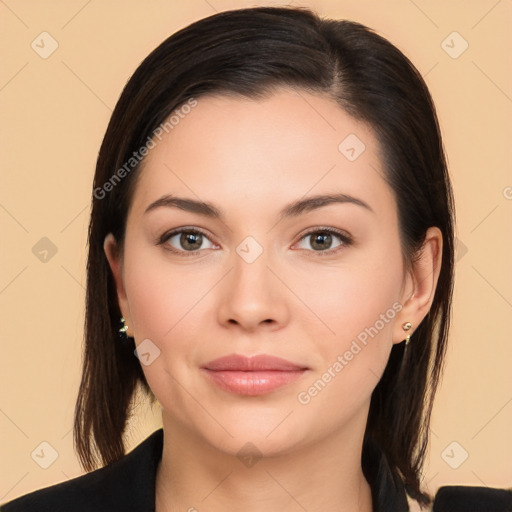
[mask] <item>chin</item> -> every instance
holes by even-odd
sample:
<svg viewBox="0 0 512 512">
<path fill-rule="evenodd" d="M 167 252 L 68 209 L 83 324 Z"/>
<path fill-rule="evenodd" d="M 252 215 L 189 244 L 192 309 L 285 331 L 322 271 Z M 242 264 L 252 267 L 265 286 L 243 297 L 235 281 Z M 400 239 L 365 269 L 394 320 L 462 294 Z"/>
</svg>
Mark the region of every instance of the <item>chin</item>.
<svg viewBox="0 0 512 512">
<path fill-rule="evenodd" d="M 207 433 L 205 441 L 213 447 L 229 455 L 240 458 L 251 457 L 257 458 L 266 457 L 276 457 L 286 455 L 296 449 L 301 444 L 299 439 L 294 439 L 290 431 L 284 430 L 279 434 L 267 436 L 269 430 L 254 428 L 249 426 L 245 429 L 241 429 L 231 432 L 234 437 L 224 435 L 221 437 L 211 435 L 211 433 Z"/>
<path fill-rule="evenodd" d="M 263 408 L 233 406 L 229 413 L 223 415 L 218 408 L 215 416 L 216 422 L 209 421 L 193 427 L 199 435 L 205 439 L 207 443 L 231 455 L 239 455 L 240 450 L 245 449 L 249 451 L 252 447 L 266 456 L 277 456 L 286 454 L 307 441 L 313 434 L 308 428 L 307 419 L 300 415 L 298 410 L 289 404 Z"/>
</svg>

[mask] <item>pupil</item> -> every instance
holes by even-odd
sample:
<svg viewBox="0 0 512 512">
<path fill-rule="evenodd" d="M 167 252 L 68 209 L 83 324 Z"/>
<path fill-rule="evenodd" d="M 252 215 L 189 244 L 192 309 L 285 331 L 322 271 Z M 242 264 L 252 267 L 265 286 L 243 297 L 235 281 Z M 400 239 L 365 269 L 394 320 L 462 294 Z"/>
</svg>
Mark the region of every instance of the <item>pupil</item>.
<svg viewBox="0 0 512 512">
<path fill-rule="evenodd" d="M 180 242 L 183 248 L 194 250 L 201 246 L 201 239 L 202 235 L 197 233 L 182 233 Z"/>
<path fill-rule="evenodd" d="M 330 246 L 332 241 L 332 237 L 330 234 L 326 233 L 321 233 L 314 236 L 312 245 L 314 249 L 315 248 L 325 249 L 325 248 Z M 319 245 L 316 244 L 319 242 Z"/>
</svg>

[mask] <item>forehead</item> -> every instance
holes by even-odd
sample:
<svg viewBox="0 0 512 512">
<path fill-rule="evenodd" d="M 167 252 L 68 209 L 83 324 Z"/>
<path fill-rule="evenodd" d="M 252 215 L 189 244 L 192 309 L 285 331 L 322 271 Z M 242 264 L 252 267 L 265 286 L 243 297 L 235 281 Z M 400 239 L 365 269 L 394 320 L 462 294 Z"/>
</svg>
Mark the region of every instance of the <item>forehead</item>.
<svg viewBox="0 0 512 512">
<path fill-rule="evenodd" d="M 369 126 L 352 118 L 332 99 L 324 95 L 284 88 L 262 99 L 250 99 L 238 96 L 212 95 L 199 97 L 195 106 L 174 119 L 174 124 L 155 144 L 143 164 L 134 199 L 141 207 L 167 193 L 194 196 L 216 203 L 220 201 L 226 204 L 243 198 L 248 207 L 257 208 L 259 204 L 276 204 L 276 208 L 289 200 L 294 200 L 307 194 L 343 192 L 361 197 L 379 207 L 393 202 L 392 194 L 383 178 L 383 169 L 377 140 Z"/>
</svg>

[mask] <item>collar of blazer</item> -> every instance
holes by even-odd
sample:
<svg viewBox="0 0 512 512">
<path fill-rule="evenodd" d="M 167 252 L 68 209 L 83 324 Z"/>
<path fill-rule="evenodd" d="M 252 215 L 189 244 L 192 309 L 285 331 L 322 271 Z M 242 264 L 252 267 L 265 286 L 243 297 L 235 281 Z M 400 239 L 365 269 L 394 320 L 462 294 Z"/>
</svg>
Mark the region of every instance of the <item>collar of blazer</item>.
<svg viewBox="0 0 512 512">
<path fill-rule="evenodd" d="M 117 512 L 155 512 L 156 470 L 162 457 L 163 443 L 163 429 L 159 429 L 149 436 L 133 450 L 117 461 L 110 465 L 61 483 L 29 493 L 1 506 L 0 512 L 39 512 L 48 510 L 54 512 Z M 512 494 L 510 490 L 482 487 L 446 486 L 439 489 L 431 507 L 421 509 L 417 503 L 408 497 L 403 484 L 391 469 L 382 451 L 376 446 L 366 445 L 363 451 L 363 470 L 372 490 L 374 512 L 460 512 L 470 510 L 474 512 L 512 512 Z"/>
</svg>

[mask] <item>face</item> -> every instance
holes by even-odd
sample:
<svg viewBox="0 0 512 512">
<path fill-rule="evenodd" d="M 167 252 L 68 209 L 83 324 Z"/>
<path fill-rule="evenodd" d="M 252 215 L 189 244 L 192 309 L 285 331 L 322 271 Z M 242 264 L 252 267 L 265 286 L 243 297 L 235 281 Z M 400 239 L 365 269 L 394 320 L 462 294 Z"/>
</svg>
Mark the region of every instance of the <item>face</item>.
<svg viewBox="0 0 512 512">
<path fill-rule="evenodd" d="M 392 191 L 384 180 L 377 141 L 369 127 L 353 119 L 328 97 L 284 88 L 262 101 L 223 96 L 199 97 L 197 104 L 149 153 L 140 174 L 129 211 L 122 258 L 115 254 L 115 242 L 110 236 L 104 245 L 116 279 L 120 308 L 144 358 L 143 370 L 151 389 L 163 407 L 164 425 L 182 427 L 191 435 L 227 453 L 235 453 L 249 440 L 264 454 L 284 453 L 338 435 L 360 439 L 367 419 L 370 396 L 384 370 L 393 344 L 404 340 L 402 309 L 412 289 L 402 264 L 396 205 Z M 216 367 L 210 361 L 235 354 L 243 356 L 268 355 L 282 358 L 294 366 L 283 372 L 265 360 L 259 371 L 245 372 Z"/>
</svg>

